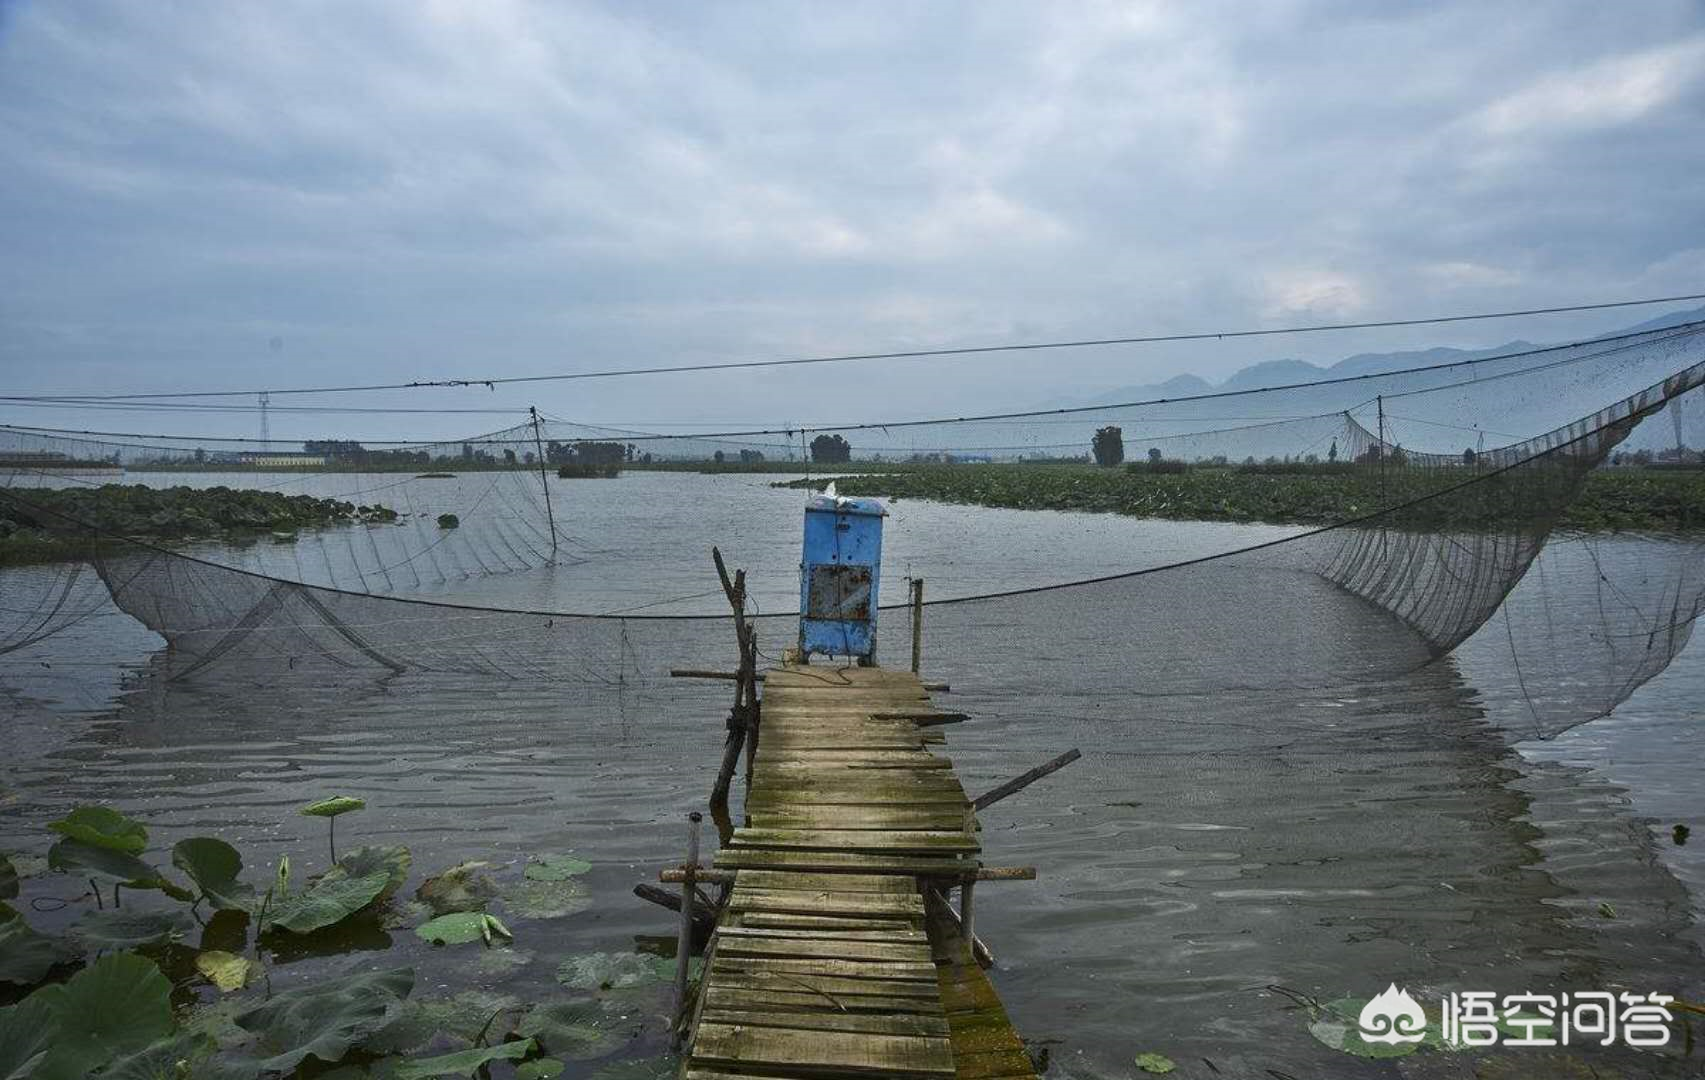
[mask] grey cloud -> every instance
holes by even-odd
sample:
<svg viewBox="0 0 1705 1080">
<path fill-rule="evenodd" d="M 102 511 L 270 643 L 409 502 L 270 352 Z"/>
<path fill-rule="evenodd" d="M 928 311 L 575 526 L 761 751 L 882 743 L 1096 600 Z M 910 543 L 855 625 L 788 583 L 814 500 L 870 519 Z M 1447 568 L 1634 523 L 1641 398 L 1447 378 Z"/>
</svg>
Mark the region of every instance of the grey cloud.
<svg viewBox="0 0 1705 1080">
<path fill-rule="evenodd" d="M 0 369 L 16 389 L 207 387 L 303 384 L 742 359 L 1499 308 L 1698 289 L 1705 278 L 1702 117 L 1705 87 L 1686 61 L 1705 39 L 1705 15 L 1687 2 L 1619 9 L 1579 4 L 827 5 L 584 6 L 493 4 L 13 5 L 0 29 Z M 540 406 L 585 420 L 848 419 L 1013 407 L 1193 371 L 1213 378 L 1279 352 L 1325 362 L 1358 350 L 1564 336 L 1634 321 L 1614 315 L 1441 334 L 1435 331 L 1056 357 L 604 383 L 434 397 L 433 404 Z M 92 426 L 76 414 L 0 409 L 0 419 Z M 337 421 L 358 435 L 417 431 L 376 416 Z M 247 434 L 252 418 L 209 420 Z"/>
</svg>

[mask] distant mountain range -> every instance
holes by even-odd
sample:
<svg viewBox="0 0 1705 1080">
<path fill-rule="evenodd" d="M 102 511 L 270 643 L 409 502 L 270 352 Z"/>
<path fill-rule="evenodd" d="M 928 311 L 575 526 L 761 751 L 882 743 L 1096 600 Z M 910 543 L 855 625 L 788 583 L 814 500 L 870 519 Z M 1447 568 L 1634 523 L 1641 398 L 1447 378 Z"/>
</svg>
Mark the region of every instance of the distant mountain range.
<svg viewBox="0 0 1705 1080">
<path fill-rule="evenodd" d="M 1267 360 L 1241 369 L 1218 384 L 1190 374 L 1179 375 L 1161 383 L 1120 387 L 1089 397 L 1060 403 L 1049 407 L 1097 405 L 1182 397 L 1208 393 L 1268 388 L 1328 378 L 1353 377 L 1490 357 L 1543 347 L 1523 340 L 1515 340 L 1489 349 L 1469 350 L 1445 347 L 1400 352 L 1356 354 L 1326 367 L 1298 359 Z M 1705 319 L 1705 306 L 1691 310 L 1669 314 L 1599 337 L 1609 337 L 1654 330 Z"/>
</svg>

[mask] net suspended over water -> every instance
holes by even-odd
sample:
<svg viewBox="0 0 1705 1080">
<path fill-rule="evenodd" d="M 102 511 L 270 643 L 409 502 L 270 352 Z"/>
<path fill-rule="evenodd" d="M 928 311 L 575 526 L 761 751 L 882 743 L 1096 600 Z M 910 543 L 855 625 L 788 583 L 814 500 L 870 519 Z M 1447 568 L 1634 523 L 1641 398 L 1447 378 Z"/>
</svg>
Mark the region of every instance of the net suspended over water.
<svg viewBox="0 0 1705 1080">
<path fill-rule="evenodd" d="M 545 563 L 588 559 L 587 572 L 621 573 L 622 555 L 584 539 L 601 533 L 555 473 L 684 462 L 825 458 L 861 461 L 1028 461 L 1024 469 L 968 465 L 953 474 L 972 488 L 1050 481 L 1048 459 L 1085 458 L 1110 428 L 1148 483 L 1120 487 L 1116 509 L 1139 516 L 1188 517 L 1175 501 L 1209 502 L 1218 518 L 1268 518 L 1259 502 L 1283 491 L 1293 524 L 1158 565 L 1147 551 L 1112 553 L 1103 576 L 1022 590 L 932 600 L 924 624 L 931 667 L 982 687 L 1092 687 L 1096 698 L 1130 703 L 1291 687 L 1349 687 L 1409 671 L 1446 655 L 1490 622 L 1525 690 L 1533 734 L 1548 734 L 1611 709 L 1680 652 L 1705 601 L 1705 544 L 1684 533 L 1621 537 L 1559 528 L 1590 484 L 1615 482 L 1588 497 L 1596 514 L 1631 490 L 1651 501 L 1658 468 L 1600 468 L 1619 455 L 1685 464 L 1705 382 L 1705 321 L 1553 348 L 1521 348 L 1444 363 L 1425 355 L 1411 369 L 1298 385 L 1022 415 L 675 436 L 544 421 L 454 443 L 318 448 L 313 473 L 281 474 L 278 447 L 217 450 L 160 440 L 5 429 L 11 484 L 0 496 L 12 520 L 87 542 L 86 558 L 118 607 L 166 639 L 158 677 L 184 681 L 216 672 L 265 684 L 328 671 L 455 672 L 627 689 L 666 677 L 668 667 L 728 665 L 728 617 L 588 614 L 459 604 L 457 579 L 527 573 Z M 287 489 L 312 475 L 316 490 L 363 504 L 399 502 L 400 518 L 315 529 L 249 548 L 125 542 L 36 488 L 99 484 L 102 470 L 178 470 L 187 483 Z M 10 577 L 0 649 L 18 649 L 88 615 L 89 605 L 69 602 L 88 571 L 66 565 Z M 791 615 L 758 618 L 760 646 L 778 655 L 796 633 Z M 908 655 L 907 619 L 886 617 L 879 638 L 885 657 Z"/>
</svg>

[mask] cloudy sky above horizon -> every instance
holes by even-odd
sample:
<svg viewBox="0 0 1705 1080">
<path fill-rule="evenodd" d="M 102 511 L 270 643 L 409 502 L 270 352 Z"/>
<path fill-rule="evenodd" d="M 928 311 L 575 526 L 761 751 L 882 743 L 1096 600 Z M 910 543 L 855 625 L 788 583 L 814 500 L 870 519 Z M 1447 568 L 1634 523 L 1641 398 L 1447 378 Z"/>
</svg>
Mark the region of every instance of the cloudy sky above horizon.
<svg viewBox="0 0 1705 1080">
<path fill-rule="evenodd" d="M 1405 317 L 1705 292 L 1705 9 L 1696 3 L 1156 4 L 546 4 L 482 3 L 0 3 L 0 382 L 13 393 L 171 391 L 474 377 Z M 1051 405 L 1189 372 L 1217 380 L 1254 361 L 1294 356 L 1324 364 L 1357 351 L 1563 339 L 1633 325 L 1668 308 L 1492 324 L 1073 353 L 373 395 L 332 405 L 523 409 L 612 424 L 864 420 Z M 0 422 L 112 430 L 253 434 L 254 415 L 0 408 Z M 274 416 L 275 435 L 446 435 L 501 426 L 496 416 Z"/>
</svg>

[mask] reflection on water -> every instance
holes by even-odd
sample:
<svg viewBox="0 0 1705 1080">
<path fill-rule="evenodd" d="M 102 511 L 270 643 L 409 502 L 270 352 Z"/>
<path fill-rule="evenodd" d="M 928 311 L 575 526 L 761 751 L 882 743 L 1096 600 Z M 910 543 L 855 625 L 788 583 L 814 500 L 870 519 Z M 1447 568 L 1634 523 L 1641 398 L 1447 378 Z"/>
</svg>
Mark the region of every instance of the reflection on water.
<svg viewBox="0 0 1705 1080">
<path fill-rule="evenodd" d="M 1646 819 L 1701 822 L 1697 652 L 1648 686 L 1621 713 L 1538 748 L 1512 749 L 1499 730 L 1520 705 L 1520 690 L 1482 647 L 1400 678 L 1351 682 L 1333 689 L 1124 695 L 1106 690 L 1127 634 L 1160 638 L 1171 684 L 1203 655 L 1157 612 L 1075 637 L 1013 642 L 971 606 L 926 630 L 926 674 L 952 683 L 951 704 L 975 719 L 952 730 L 948 751 L 970 790 L 979 791 L 1075 745 L 1085 759 L 983 814 L 987 859 L 1039 867 L 1038 882 L 990 886 L 979 921 L 1001 964 L 995 979 L 1021 1028 L 1069 1068 L 1127 1076 L 1132 1053 L 1157 1049 L 1180 1063 L 1179 1076 L 1298 1076 L 1395 1076 L 1397 1066 L 1350 1059 L 1317 1045 L 1280 985 L 1321 999 L 1371 995 L 1394 981 L 1430 1001 L 1447 991 L 1665 990 L 1696 1001 L 1705 994 L 1695 928 L 1701 877 L 1691 849 L 1658 848 Z M 324 859 L 320 823 L 295 814 L 300 804 L 337 791 L 363 795 L 370 808 L 339 825 L 340 840 L 408 843 L 419 874 L 467 859 L 519 862 L 531 851 L 571 849 L 593 861 L 593 908 L 575 917 L 514 927 L 533 960 L 513 973 L 470 972 L 397 932 L 394 950 L 423 965 L 422 986 L 495 986 L 525 995 L 551 992 L 554 962 L 572 951 L 630 949 L 636 936 L 669 932 L 668 916 L 629 897 L 630 886 L 680 858 L 683 816 L 709 792 L 728 695 L 726 686 L 646 680 L 600 690 L 425 676 L 232 685 L 211 677 L 172 684 L 124 675 L 115 653 L 139 665 L 158 641 L 120 616 L 97 612 L 65 635 L 4 659 L 0 721 L 6 745 L 0 848 L 46 849 L 40 825 L 75 803 L 112 800 L 150 825 L 154 859 L 182 836 L 216 831 L 234 841 L 257 869 L 287 850 L 310 871 Z M 928 578 L 933 595 L 1039 583 L 1245 544 L 1254 530 L 903 504 L 891 525 L 887 581 L 901 588 L 907 571 Z M 702 487 L 704 515 L 660 539 L 655 509 L 601 539 L 643 568 L 613 583 L 593 565 L 503 578 L 480 598 L 505 603 L 530 588 L 617 604 L 696 591 L 714 582 L 697 564 L 712 539 L 750 569 L 768 604 L 791 606 L 798 498 L 744 479 Z M 1323 593 L 1294 612 L 1241 600 L 1277 633 L 1354 641 L 1364 612 Z M 1166 600 L 1176 611 L 1239 602 L 1231 584 Z M 678 658 L 647 654 L 634 663 L 660 673 Z M 587 482 L 608 499 L 626 482 Z"/>
</svg>

